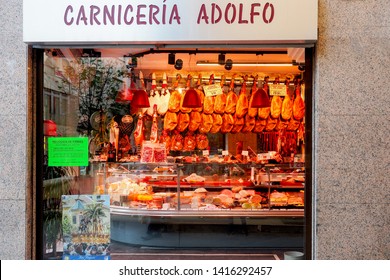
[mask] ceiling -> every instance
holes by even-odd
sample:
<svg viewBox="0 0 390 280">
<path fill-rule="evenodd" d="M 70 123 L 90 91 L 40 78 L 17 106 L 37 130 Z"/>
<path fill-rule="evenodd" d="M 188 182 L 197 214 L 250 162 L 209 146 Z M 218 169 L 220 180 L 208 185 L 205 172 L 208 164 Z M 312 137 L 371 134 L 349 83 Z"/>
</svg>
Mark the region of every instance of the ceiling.
<svg viewBox="0 0 390 280">
<path fill-rule="evenodd" d="M 180 59 L 183 61 L 183 68 L 179 71 L 183 73 L 190 72 L 212 72 L 216 74 L 221 73 L 228 75 L 227 73 L 249 73 L 252 75 L 296 75 L 302 73 L 302 69 L 298 69 L 298 65 L 304 65 L 304 48 L 279 48 L 252 46 L 184 46 L 162 46 L 158 45 L 152 46 L 113 47 L 109 47 L 89 49 L 66 49 L 62 48 L 57 50 L 66 58 L 73 59 L 78 56 L 82 56 L 84 52 L 91 51 L 101 57 L 111 57 L 121 59 L 125 63 L 135 57 L 137 61 L 137 66 L 133 69 L 148 72 L 167 72 L 168 75 L 180 72 L 172 65 L 168 64 L 168 56 L 170 53 L 175 54 L 175 60 Z M 224 65 L 210 66 L 200 66 L 196 63 L 200 61 L 218 62 L 218 56 L 221 52 L 225 54 L 225 61 L 229 59 L 233 61 L 232 69 L 229 71 L 225 69 Z M 291 63 L 294 62 L 293 66 L 259 66 L 256 64 L 267 63 Z M 238 63 L 244 63 L 249 62 L 254 63 L 254 66 L 238 66 Z"/>
</svg>

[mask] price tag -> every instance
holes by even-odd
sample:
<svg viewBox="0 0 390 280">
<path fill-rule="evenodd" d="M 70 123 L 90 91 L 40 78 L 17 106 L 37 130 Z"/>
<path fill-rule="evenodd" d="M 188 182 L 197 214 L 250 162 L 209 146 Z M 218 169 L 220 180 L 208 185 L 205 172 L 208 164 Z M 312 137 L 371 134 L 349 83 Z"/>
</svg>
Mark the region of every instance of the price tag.
<svg viewBox="0 0 390 280">
<path fill-rule="evenodd" d="M 248 151 L 242 151 L 242 155 L 244 156 L 248 156 L 249 155 Z"/>
<path fill-rule="evenodd" d="M 205 94 L 205 96 L 214 96 L 218 95 L 223 94 L 223 92 L 221 86 L 218 84 L 214 84 L 210 85 L 207 85 L 203 86 L 203 90 Z"/>
<path fill-rule="evenodd" d="M 223 156 L 225 156 L 229 155 L 229 152 L 227 150 L 223 150 L 222 153 Z"/>
<path fill-rule="evenodd" d="M 270 158 L 268 153 L 261 153 L 257 155 L 257 159 L 260 160 L 268 160 Z"/>
<path fill-rule="evenodd" d="M 285 85 L 281 84 L 272 84 L 268 86 L 270 87 L 269 88 L 270 96 L 286 96 L 287 94 L 287 89 Z"/>
<path fill-rule="evenodd" d="M 203 150 L 202 154 L 203 152 L 203 156 L 209 156 L 209 150 Z"/>
</svg>

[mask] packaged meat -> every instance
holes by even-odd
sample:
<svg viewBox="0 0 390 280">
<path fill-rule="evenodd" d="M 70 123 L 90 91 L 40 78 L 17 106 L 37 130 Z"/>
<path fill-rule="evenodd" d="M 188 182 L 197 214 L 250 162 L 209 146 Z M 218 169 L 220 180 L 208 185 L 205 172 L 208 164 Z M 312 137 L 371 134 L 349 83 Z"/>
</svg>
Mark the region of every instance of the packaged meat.
<svg viewBox="0 0 390 280">
<path fill-rule="evenodd" d="M 191 151 L 195 150 L 196 146 L 196 138 L 193 132 L 188 132 L 184 138 L 184 150 L 187 151 Z"/>
<path fill-rule="evenodd" d="M 243 118 L 248 111 L 249 106 L 249 102 L 246 93 L 246 86 L 247 76 L 245 76 L 244 79 L 237 102 L 236 107 L 236 114 L 237 118 Z"/>
<path fill-rule="evenodd" d="M 164 130 L 168 130 L 171 131 L 175 129 L 178 123 L 178 119 L 177 114 L 169 111 L 167 111 L 164 117 Z"/>
<path fill-rule="evenodd" d="M 209 142 L 207 136 L 208 135 L 202 134 L 197 134 L 196 137 L 196 143 L 197 149 L 201 150 L 205 150 L 209 148 Z"/>
<path fill-rule="evenodd" d="M 144 141 L 142 145 L 141 154 L 141 162 L 144 163 L 161 163 L 166 162 L 166 157 L 167 159 L 166 152 L 166 148 L 165 143 L 152 143 L 149 141 Z"/>
<path fill-rule="evenodd" d="M 194 131 L 198 130 L 199 127 L 202 121 L 202 118 L 201 113 L 194 110 L 190 113 L 190 121 L 188 127 L 189 131 Z"/>
<path fill-rule="evenodd" d="M 184 146 L 184 139 L 182 135 L 177 131 L 175 130 L 173 135 L 171 139 L 171 150 L 174 151 L 182 151 Z"/>
<path fill-rule="evenodd" d="M 160 137 L 159 141 L 161 144 L 165 144 L 167 154 L 169 153 L 171 146 L 171 137 L 168 132 L 167 130 L 163 130 Z"/>
</svg>

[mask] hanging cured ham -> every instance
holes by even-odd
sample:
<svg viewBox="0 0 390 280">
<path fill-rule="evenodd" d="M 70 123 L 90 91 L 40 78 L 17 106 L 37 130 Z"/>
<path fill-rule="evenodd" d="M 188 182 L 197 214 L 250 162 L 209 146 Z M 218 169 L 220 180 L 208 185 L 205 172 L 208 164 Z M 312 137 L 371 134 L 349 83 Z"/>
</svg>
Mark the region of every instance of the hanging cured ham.
<svg viewBox="0 0 390 280">
<path fill-rule="evenodd" d="M 270 107 L 267 107 L 263 108 L 259 108 L 258 111 L 258 116 L 262 119 L 268 119 L 269 114 L 270 116 L 271 109 Z M 269 89 L 268 84 L 269 78 L 267 75 L 264 80 L 263 88 L 264 90 L 267 94 L 269 97 Z"/>
<path fill-rule="evenodd" d="M 252 108 L 251 106 L 254 95 L 257 90 L 257 84 L 258 76 L 256 75 L 257 76 L 253 77 L 253 83 L 252 87 L 251 92 L 249 103 L 248 113 L 247 114 L 251 117 L 256 117 L 258 113 L 258 108 Z"/>
<path fill-rule="evenodd" d="M 213 115 L 212 113 L 213 120 L 212 129 L 211 127 L 210 133 L 216 133 L 220 131 L 222 125 L 223 119 L 222 121 L 222 116 L 219 114 L 214 113 Z"/>
<path fill-rule="evenodd" d="M 246 84 L 247 78 L 245 75 L 244 79 L 240 92 L 237 102 L 236 109 L 236 117 L 239 118 L 243 118 L 248 111 L 249 106 L 249 102 L 246 93 Z"/>
<path fill-rule="evenodd" d="M 296 118 L 291 118 L 289 121 L 287 128 L 288 131 L 296 131 L 298 129 L 301 122 L 300 121 L 295 119 Z"/>
<path fill-rule="evenodd" d="M 196 111 L 197 112 L 202 112 L 203 109 L 204 99 L 205 98 L 204 93 L 202 87 L 202 76 L 200 73 L 198 76 L 197 87 L 195 89 L 198 94 L 201 101 L 202 107 L 196 108 L 192 108 L 192 112 Z"/>
<path fill-rule="evenodd" d="M 271 104 L 271 109 L 270 113 L 272 118 L 277 119 L 278 119 L 281 113 L 282 107 L 282 103 L 283 101 L 281 97 L 277 95 L 275 95 L 272 97 Z M 279 78 L 275 78 L 275 80 L 274 84 L 279 84 Z"/>
<path fill-rule="evenodd" d="M 214 112 L 215 96 L 206 96 L 204 97 L 203 108 L 203 113 L 206 114 L 211 114 Z M 209 85 L 213 84 L 214 80 L 214 76 L 213 73 L 210 77 L 209 81 Z"/>
<path fill-rule="evenodd" d="M 237 100 L 238 102 L 238 97 L 234 91 L 234 85 L 235 75 L 233 75 L 231 79 L 229 90 L 229 91 L 227 95 L 226 105 L 225 109 L 225 113 L 232 114 L 234 114 L 236 110 Z"/>
<path fill-rule="evenodd" d="M 169 103 L 170 97 L 170 93 L 168 89 L 167 82 L 167 76 L 165 72 L 163 75 L 163 79 L 162 88 L 160 92 L 159 105 L 158 103 L 157 111 L 159 115 L 164 115 L 168 110 Z"/>
<path fill-rule="evenodd" d="M 293 115 L 294 119 L 299 120 L 299 121 L 302 120 L 305 114 L 305 104 L 303 99 L 301 96 L 301 82 L 299 81 L 298 80 L 296 84 L 295 95 L 296 95 L 294 100 L 293 107 Z"/>
<path fill-rule="evenodd" d="M 231 131 L 231 133 L 237 133 L 241 131 L 244 126 L 245 122 L 244 117 L 238 117 L 235 113 L 234 118 L 234 123 L 233 127 Z"/>
<path fill-rule="evenodd" d="M 189 126 L 190 118 L 189 114 L 187 113 L 178 112 L 178 118 L 177 116 L 178 121 L 176 129 L 180 132 L 183 132 Z"/>
<path fill-rule="evenodd" d="M 254 129 L 256 120 L 255 121 L 255 117 L 252 117 L 248 115 L 250 114 L 246 114 L 244 118 L 245 120 L 244 126 L 241 131 L 242 133 L 246 133 L 250 132 Z"/>
<path fill-rule="evenodd" d="M 201 113 L 196 111 L 192 111 L 190 114 L 190 120 L 189 125 L 188 127 L 189 131 L 196 131 L 199 127 L 202 121 L 202 117 Z"/>
<path fill-rule="evenodd" d="M 164 130 L 166 130 L 171 131 L 175 129 L 178 123 L 178 118 L 177 114 L 169 111 L 165 113 L 164 120 Z"/>
<path fill-rule="evenodd" d="M 258 117 L 257 117 L 255 121 L 255 125 L 252 131 L 252 132 L 257 133 L 259 133 L 263 131 L 267 123 L 267 121 Z"/>
<path fill-rule="evenodd" d="M 174 89 L 170 96 L 168 107 L 168 110 L 171 112 L 175 113 L 179 112 L 181 103 L 182 96 L 178 90 L 177 89 L 181 76 L 179 73 L 176 77 L 176 81 L 174 85 Z"/>
<path fill-rule="evenodd" d="M 201 114 L 202 118 L 202 121 L 198 129 L 199 132 L 202 133 L 207 133 L 211 130 L 213 123 L 213 119 L 212 115 L 203 113 Z"/>
<path fill-rule="evenodd" d="M 289 89 L 289 79 L 286 79 L 286 83 L 285 81 L 286 87 L 286 95 L 284 98 L 282 105 L 281 118 L 284 120 L 288 120 L 292 117 L 293 105 L 293 101 L 291 98 L 291 93 Z"/>
<path fill-rule="evenodd" d="M 274 130 L 277 124 L 278 120 L 279 119 L 275 119 L 270 116 L 267 119 L 267 123 L 265 129 L 265 131 L 270 131 Z"/>
<path fill-rule="evenodd" d="M 136 127 L 134 133 L 134 138 L 137 149 L 141 146 L 145 138 L 144 131 L 145 130 L 144 126 L 144 122 L 143 117 L 144 117 L 142 113 L 140 113 L 138 118 Z"/>
<path fill-rule="evenodd" d="M 232 129 L 234 124 L 234 118 L 232 114 L 228 114 L 226 113 L 222 115 L 222 123 L 221 130 L 219 130 L 223 133 L 227 133 L 231 132 Z"/>
<path fill-rule="evenodd" d="M 277 124 L 275 128 L 276 131 L 281 131 L 286 129 L 288 125 L 289 122 L 280 118 L 279 118 L 277 122 Z"/>
<path fill-rule="evenodd" d="M 150 137 L 150 141 L 153 143 L 157 143 L 158 141 L 158 131 L 157 108 L 157 104 L 154 104 L 154 110 L 151 129 Z"/>
<path fill-rule="evenodd" d="M 220 94 L 215 97 L 214 112 L 219 114 L 223 114 L 225 111 L 226 103 L 227 99 L 227 95 L 223 92 L 224 93 Z M 225 76 L 222 76 L 221 79 L 221 88 L 223 89 L 225 82 Z"/>
</svg>

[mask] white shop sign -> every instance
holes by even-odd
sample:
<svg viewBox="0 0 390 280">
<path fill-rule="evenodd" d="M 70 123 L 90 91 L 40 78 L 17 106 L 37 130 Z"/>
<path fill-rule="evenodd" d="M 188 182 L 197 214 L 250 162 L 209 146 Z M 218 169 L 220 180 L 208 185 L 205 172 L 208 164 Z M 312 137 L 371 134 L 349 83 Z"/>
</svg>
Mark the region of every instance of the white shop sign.
<svg viewBox="0 0 390 280">
<path fill-rule="evenodd" d="M 23 0 L 23 38 L 26 43 L 37 43 L 48 44 L 63 43 L 68 44 L 87 43 L 91 44 L 102 43 L 108 44 L 174 42 L 179 43 L 244 43 L 248 42 L 265 43 L 309 43 L 317 40 L 318 1 L 312 0 L 221 0 L 217 1 L 199 0 L 95 0 Z"/>
</svg>

